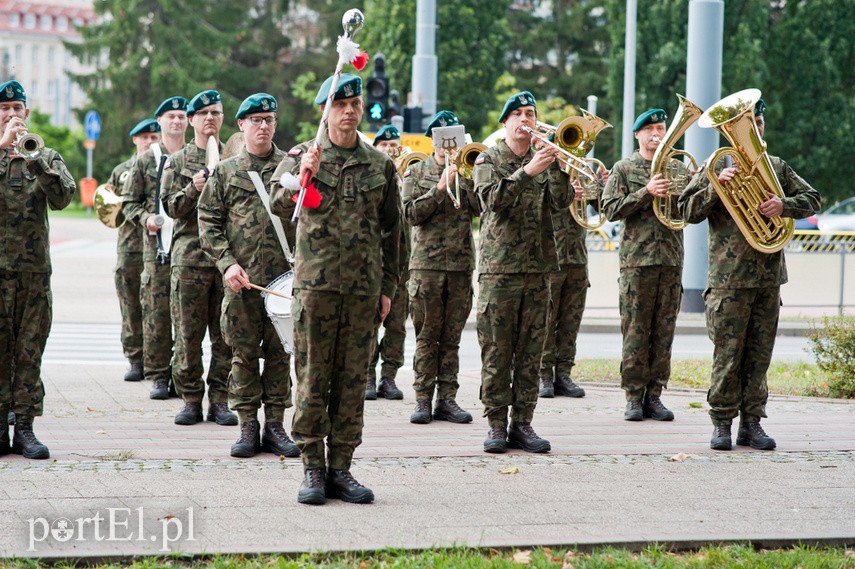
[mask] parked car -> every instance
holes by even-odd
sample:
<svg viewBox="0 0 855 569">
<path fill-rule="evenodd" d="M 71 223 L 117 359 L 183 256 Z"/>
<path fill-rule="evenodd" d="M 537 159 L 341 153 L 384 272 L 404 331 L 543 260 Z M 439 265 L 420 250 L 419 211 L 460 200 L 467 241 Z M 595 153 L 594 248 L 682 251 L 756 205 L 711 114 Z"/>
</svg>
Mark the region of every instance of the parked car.
<svg viewBox="0 0 855 569">
<path fill-rule="evenodd" d="M 801 230 L 814 231 L 818 230 L 817 219 L 817 215 L 812 215 L 806 218 L 796 219 L 794 221 L 794 226 L 796 230 Z"/>
<path fill-rule="evenodd" d="M 842 231 L 855 231 L 855 196 L 844 200 L 830 207 L 826 212 L 816 215 L 818 229 L 824 233 L 828 233 Z"/>
</svg>

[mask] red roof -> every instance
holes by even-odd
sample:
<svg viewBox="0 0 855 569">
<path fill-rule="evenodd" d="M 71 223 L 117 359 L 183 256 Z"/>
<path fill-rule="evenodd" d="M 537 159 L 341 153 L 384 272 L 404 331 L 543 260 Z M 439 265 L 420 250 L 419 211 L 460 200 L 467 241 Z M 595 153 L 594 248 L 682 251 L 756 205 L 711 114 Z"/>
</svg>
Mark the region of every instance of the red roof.
<svg viewBox="0 0 855 569">
<path fill-rule="evenodd" d="M 85 7 L 72 6 L 45 1 L 17 0 L 0 0 L 0 31 L 19 32 L 30 34 L 59 35 L 78 35 L 73 23 L 74 20 L 82 20 L 85 25 L 96 19 L 96 14 L 90 1 Z M 64 15 L 68 20 L 68 28 L 62 32 L 58 31 L 54 22 L 50 30 L 43 30 L 39 21 L 34 28 L 25 28 L 23 21 L 25 14 L 33 14 L 37 16 L 47 15 L 55 18 Z M 13 13 L 19 13 L 21 19 L 17 26 L 10 26 L 9 15 Z"/>
</svg>

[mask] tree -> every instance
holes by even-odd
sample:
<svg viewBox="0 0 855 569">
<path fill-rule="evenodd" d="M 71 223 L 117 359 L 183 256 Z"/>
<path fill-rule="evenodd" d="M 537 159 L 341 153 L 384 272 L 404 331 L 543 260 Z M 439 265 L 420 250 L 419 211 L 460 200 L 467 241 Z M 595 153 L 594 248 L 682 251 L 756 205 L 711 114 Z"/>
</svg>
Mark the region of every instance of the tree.
<svg viewBox="0 0 855 569">
<path fill-rule="evenodd" d="M 79 129 L 73 131 L 67 127 L 51 125 L 49 114 L 41 112 L 36 109 L 31 109 L 28 121 L 29 125 L 28 130 L 42 137 L 46 146 L 59 152 L 73 178 L 78 181 L 86 175 L 86 155 L 82 145 L 86 135 Z M 79 194 L 75 194 L 75 199 L 79 201 Z"/>
</svg>

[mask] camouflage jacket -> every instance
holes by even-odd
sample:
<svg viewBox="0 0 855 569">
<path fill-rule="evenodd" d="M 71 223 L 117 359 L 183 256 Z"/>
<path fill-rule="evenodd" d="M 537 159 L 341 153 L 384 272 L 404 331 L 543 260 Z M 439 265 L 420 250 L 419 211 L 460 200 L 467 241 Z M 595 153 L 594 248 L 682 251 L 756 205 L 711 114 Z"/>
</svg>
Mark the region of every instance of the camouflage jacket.
<svg viewBox="0 0 855 569">
<path fill-rule="evenodd" d="M 750 288 L 778 286 L 787 282 L 787 273 L 783 250 L 772 254 L 761 253 L 749 245 L 708 179 L 705 163 L 681 195 L 678 202 L 681 214 L 689 223 L 699 223 L 705 219 L 709 220 L 709 263 L 708 286 L 715 288 Z M 775 156 L 769 156 L 774 170 L 783 190 L 783 217 L 800 218 L 806 217 L 818 211 L 820 206 L 820 194 L 796 173 L 786 162 Z M 714 168 L 717 173 L 723 169 L 723 160 Z"/>
<path fill-rule="evenodd" d="M 193 183 L 192 177 L 205 168 L 206 149 L 198 147 L 195 143 L 191 142 L 169 157 L 169 161 L 163 171 L 161 182 L 161 199 L 165 211 L 174 221 L 173 237 L 170 262 L 171 266 L 213 267 L 215 263 L 202 248 L 200 241 L 197 208 L 200 192 Z M 222 150 L 222 143 L 218 144 Z"/>
<path fill-rule="evenodd" d="M 320 167 L 313 181 L 323 198 L 318 208 L 301 210 L 296 232 L 296 260 L 294 288 L 317 291 L 331 291 L 349 295 L 384 296 L 394 297 L 399 277 L 399 248 L 401 225 L 401 211 L 395 167 L 390 159 L 360 139 L 357 148 L 353 150 L 335 147 L 325 135 L 321 145 L 322 153 Z M 271 184 L 271 209 L 278 215 L 289 218 L 294 208 L 292 193 L 278 184 L 282 174 L 287 172 L 299 177 L 300 159 L 312 141 L 298 145 L 290 150 L 274 172 Z"/>
<path fill-rule="evenodd" d="M 137 158 L 130 170 L 130 174 L 123 187 L 122 192 L 124 199 L 122 211 L 126 219 L 126 223 L 135 223 L 140 226 L 143 236 L 144 261 L 155 261 L 157 250 L 156 237 L 145 228 L 148 219 L 155 215 L 155 200 L 157 173 L 158 164 L 153 151 L 149 149 Z"/>
<path fill-rule="evenodd" d="M 403 205 L 405 220 L 412 225 L 412 250 L 409 261 L 409 268 L 444 271 L 473 271 L 475 267 L 475 257 L 471 226 L 471 218 L 480 215 L 480 205 L 474 192 L 472 181 L 460 177 L 461 209 L 455 208 L 450 198 L 444 193 L 440 194 L 436 188 L 444 169 L 431 154 L 425 161 L 413 164 L 405 173 L 403 181 Z"/>
<path fill-rule="evenodd" d="M 558 262 L 560 266 L 573 265 L 586 265 L 588 258 L 586 244 L 587 230 L 578 224 L 572 216 L 569 207 L 552 211 L 552 218 Z"/>
<path fill-rule="evenodd" d="M 202 247 L 214 261 L 222 274 L 235 262 L 244 268 L 253 284 L 266 285 L 290 269 L 270 218 L 248 174 L 249 170 L 258 172 L 266 189 L 270 182 L 273 172 L 284 156 L 284 152 L 274 146 L 272 152 L 266 158 L 249 154 L 245 147 L 235 156 L 219 163 L 208 180 L 198 202 L 198 220 Z M 295 225 L 288 218 L 281 220 L 292 252 L 295 241 Z"/>
<path fill-rule="evenodd" d="M 10 150 L 0 149 L 0 270 L 20 272 L 51 273 L 49 248 L 49 225 L 47 209 L 61 210 L 69 204 L 75 192 L 75 182 L 58 152 L 49 148 L 44 148 L 40 157 L 28 166 L 23 158 L 10 159 Z"/>
<path fill-rule="evenodd" d="M 609 221 L 621 221 L 619 252 L 620 268 L 651 266 L 665 266 L 682 267 L 684 251 L 682 231 L 673 231 L 660 222 L 653 212 L 653 197 L 648 193 L 646 186 L 650 178 L 651 161 L 645 160 L 637 150 L 631 158 L 617 162 L 612 169 L 602 197 L 602 208 Z"/>
<path fill-rule="evenodd" d="M 117 252 L 121 254 L 124 253 L 142 253 L 143 249 L 143 229 L 137 224 L 126 220 L 118 229 Z M 137 156 L 135 156 L 117 165 L 114 169 L 107 183 L 113 187 L 117 195 L 121 195 L 123 191 L 123 186 L 130 174 L 131 167 L 132 167 Z"/>
<path fill-rule="evenodd" d="M 531 148 L 523 158 L 518 156 L 501 140 L 497 145 L 481 153 L 476 160 L 474 171 L 474 187 L 481 204 L 481 219 L 478 274 L 503 273 L 540 273 L 558 270 L 552 218 L 553 211 L 568 208 L 571 197 L 569 178 L 554 164 L 533 178 L 524 172 L 523 167 L 535 156 Z"/>
</svg>

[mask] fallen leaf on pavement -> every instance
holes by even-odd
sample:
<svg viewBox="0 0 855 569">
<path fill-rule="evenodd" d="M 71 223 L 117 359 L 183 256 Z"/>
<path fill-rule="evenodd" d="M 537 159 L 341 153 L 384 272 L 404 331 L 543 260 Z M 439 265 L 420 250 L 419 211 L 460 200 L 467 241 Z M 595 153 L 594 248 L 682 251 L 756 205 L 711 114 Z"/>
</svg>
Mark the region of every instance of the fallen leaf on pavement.
<svg viewBox="0 0 855 569">
<path fill-rule="evenodd" d="M 702 408 L 703 406 L 703 404 L 699 402 L 690 402 L 689 405 L 690 408 Z"/>
<path fill-rule="evenodd" d="M 520 472 L 520 470 L 518 467 L 514 466 L 515 467 L 510 467 L 498 470 L 502 474 L 516 474 Z"/>
<path fill-rule="evenodd" d="M 98 430 L 100 431 L 96 431 L 96 435 L 97 434 L 101 435 L 106 434 L 106 431 L 102 430 Z"/>
<path fill-rule="evenodd" d="M 86 409 L 87 412 L 93 412 L 96 410 L 91 407 L 87 406 Z"/>
<path fill-rule="evenodd" d="M 512 557 L 513 562 L 525 565 L 531 565 L 531 550 L 516 551 Z"/>
<path fill-rule="evenodd" d="M 687 454 L 682 452 L 679 453 L 669 458 L 669 461 L 674 462 L 681 462 L 690 455 Z"/>
</svg>

